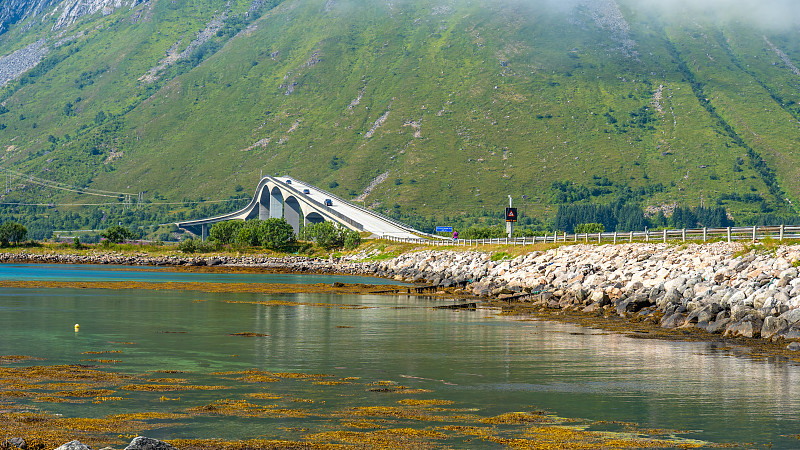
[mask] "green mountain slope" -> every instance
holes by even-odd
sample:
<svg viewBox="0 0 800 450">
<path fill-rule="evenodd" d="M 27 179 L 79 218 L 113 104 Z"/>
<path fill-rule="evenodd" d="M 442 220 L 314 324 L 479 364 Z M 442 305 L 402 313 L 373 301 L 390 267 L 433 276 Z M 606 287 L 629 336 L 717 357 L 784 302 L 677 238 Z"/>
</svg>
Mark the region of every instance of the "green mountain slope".
<svg viewBox="0 0 800 450">
<path fill-rule="evenodd" d="M 610 202 L 622 192 L 643 206 L 668 209 L 671 204 L 725 206 L 740 222 L 761 213 L 794 214 L 800 188 L 798 169 L 800 46 L 798 27 L 767 28 L 752 22 L 704 19 L 691 11 L 667 16 L 631 0 L 578 1 L 551 9 L 552 2 L 409 1 L 392 3 L 289 0 L 281 2 L 152 0 L 108 15 L 92 15 L 54 33 L 50 19 L 38 17 L 15 25 L 0 37 L 0 56 L 45 38 L 51 50 L 37 67 L 4 86 L 0 119 L 0 162 L 5 168 L 70 185 L 121 192 L 144 193 L 145 200 L 219 199 L 234 195 L 237 184 L 249 191 L 261 174 L 287 173 L 355 199 L 378 177 L 364 203 L 382 211 L 434 215 L 499 211 L 510 194 L 526 216 L 551 218 L 561 202 Z M 81 198 L 67 191 L 44 189 L 12 176 L 2 202 L 73 203 Z"/>
</svg>

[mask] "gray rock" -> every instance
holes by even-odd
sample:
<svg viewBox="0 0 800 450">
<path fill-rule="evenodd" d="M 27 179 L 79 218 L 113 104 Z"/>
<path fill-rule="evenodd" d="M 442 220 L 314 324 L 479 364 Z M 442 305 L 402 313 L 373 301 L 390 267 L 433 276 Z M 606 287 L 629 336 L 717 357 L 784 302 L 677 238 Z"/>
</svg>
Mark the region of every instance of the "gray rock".
<svg viewBox="0 0 800 450">
<path fill-rule="evenodd" d="M 585 307 L 584 307 L 582 311 L 588 313 L 594 313 L 602 310 L 602 306 L 598 303 L 591 303 L 591 304 Z"/>
<path fill-rule="evenodd" d="M 769 316 L 764 319 L 763 325 L 760 334 L 763 339 L 769 339 L 781 332 L 787 330 L 789 326 L 786 320 L 779 317 Z"/>
<path fill-rule="evenodd" d="M 27 445 L 26 441 L 22 438 L 16 437 L 11 438 L 7 439 L 1 444 L 0 443 L 0 448 L 8 448 L 15 447 L 23 450 L 27 450 Z"/>
<path fill-rule="evenodd" d="M 610 300 L 606 292 L 602 289 L 598 289 L 593 291 L 590 298 L 593 303 L 599 303 L 602 305 L 610 304 Z"/>
<path fill-rule="evenodd" d="M 790 342 L 792 343 L 788 344 L 786 348 L 791 351 L 800 351 L 800 343 L 798 342 Z"/>
<path fill-rule="evenodd" d="M 91 447 L 84 444 L 77 440 L 73 440 L 73 441 L 63 444 L 55 450 L 91 450 Z"/>
<path fill-rule="evenodd" d="M 176 448 L 162 441 L 154 439 L 141 436 L 138 436 L 132 440 L 130 444 L 124 450 L 177 450 Z"/>
<path fill-rule="evenodd" d="M 796 339 L 800 340 L 800 324 L 795 324 L 791 325 L 788 329 L 778 333 L 774 338 L 782 338 L 788 340 L 792 340 Z"/>
<path fill-rule="evenodd" d="M 713 308 L 713 305 L 706 305 L 692 311 L 687 317 L 686 320 L 687 323 L 710 322 L 714 320 L 715 316 Z"/>
<path fill-rule="evenodd" d="M 668 316 L 674 314 L 678 308 L 678 304 L 671 303 L 666 305 L 665 305 L 664 309 L 663 307 L 664 316 Z"/>
<path fill-rule="evenodd" d="M 753 313 L 753 309 L 747 306 L 741 304 L 737 304 L 732 306 L 731 311 L 731 317 L 734 322 L 738 322 L 745 318 L 749 314 Z"/>
<path fill-rule="evenodd" d="M 731 322 L 731 318 L 724 317 L 709 323 L 705 328 L 707 332 L 714 334 L 723 333 L 726 329 L 727 325 Z"/>
<path fill-rule="evenodd" d="M 761 325 L 760 321 L 742 320 L 743 321 L 734 322 L 729 325 L 728 326 L 723 336 L 728 337 L 728 336 L 735 337 L 747 337 L 749 338 L 758 337 L 760 333 Z"/>
<path fill-rule="evenodd" d="M 668 290 L 663 297 L 661 297 L 655 302 L 660 309 L 664 309 L 668 304 L 679 304 L 682 298 L 681 294 L 673 288 Z"/>
<path fill-rule="evenodd" d="M 663 285 L 659 285 L 659 286 L 654 287 L 649 291 L 648 295 L 648 299 L 649 299 L 651 303 L 656 303 L 656 301 L 664 291 L 663 290 Z"/>
<path fill-rule="evenodd" d="M 683 325 L 685 321 L 685 316 L 681 313 L 676 312 L 668 316 L 664 316 L 661 321 L 662 328 L 676 328 Z"/>
<path fill-rule="evenodd" d="M 786 320 L 790 325 L 795 323 L 800 322 L 800 308 L 795 308 L 797 309 L 792 309 L 782 314 L 780 317 Z"/>
</svg>

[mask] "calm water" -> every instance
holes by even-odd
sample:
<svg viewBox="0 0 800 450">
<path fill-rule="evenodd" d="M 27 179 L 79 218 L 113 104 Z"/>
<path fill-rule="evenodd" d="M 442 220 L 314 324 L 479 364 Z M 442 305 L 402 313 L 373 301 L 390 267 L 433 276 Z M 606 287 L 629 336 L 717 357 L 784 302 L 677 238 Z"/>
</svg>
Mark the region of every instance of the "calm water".
<svg viewBox="0 0 800 450">
<path fill-rule="evenodd" d="M 390 280 L 358 276 L 335 276 L 308 274 L 234 274 L 191 272 L 174 272 L 165 268 L 143 267 L 133 267 L 106 265 L 37 264 L 1 264 L 0 269 L 0 279 L 5 280 L 73 281 L 78 282 L 98 281 L 102 282 L 125 281 L 156 282 L 269 283 L 296 284 L 310 284 L 337 281 L 347 283 L 360 283 L 381 285 L 388 284 L 406 284 Z"/>
<path fill-rule="evenodd" d="M 187 391 L 176 393 L 124 393 L 125 401 L 100 404 L 36 404 L 46 410 L 79 417 L 141 411 L 178 411 L 222 398 L 234 398 L 249 388 L 210 373 L 255 368 L 273 372 L 325 373 L 340 377 L 360 377 L 358 389 L 344 385 L 319 387 L 307 382 L 269 383 L 272 392 L 313 400 L 320 411 L 348 407 L 396 404 L 398 398 L 366 391 L 363 385 L 384 380 L 433 391 L 415 398 L 445 399 L 486 417 L 506 412 L 544 409 L 564 417 L 636 422 L 646 427 L 691 430 L 687 437 L 715 442 L 754 442 L 760 447 L 799 448 L 799 439 L 783 436 L 800 433 L 800 366 L 736 357 L 710 344 L 639 340 L 568 325 L 497 316 L 494 310 L 460 311 L 433 309 L 435 301 L 410 297 L 371 296 L 216 294 L 198 292 L 72 289 L 5 289 L 0 292 L 0 355 L 20 354 L 46 358 L 41 364 L 77 363 L 90 351 L 124 350 L 118 354 L 100 356 L 120 360 L 111 370 L 135 374 L 158 370 L 181 370 L 191 384 L 228 384 L 235 388 L 225 392 Z M 290 427 L 330 427 L 330 419 L 310 418 L 300 419 L 260 420 L 256 430 L 246 419 L 226 418 L 199 419 L 183 425 L 150 431 L 146 434 L 157 438 L 198 437 L 250 438 L 263 435 L 297 437 L 280 430 Z M 75 270 L 79 279 L 141 279 L 143 271 L 87 267 L 0 266 L 0 279 L 44 278 Z M 150 273 L 148 279 L 163 276 L 178 278 L 170 281 L 219 281 L 220 275 Z M 253 302 L 270 300 L 294 301 L 298 306 L 269 306 L 225 301 Z M 319 303 L 362 305 L 367 309 L 322 308 Z M 181 397 L 180 404 L 155 401 L 161 395 Z M 341 278 L 302 276 L 314 282 L 333 281 Z M 264 337 L 229 336 L 238 332 L 264 333 Z M 74 323 L 80 323 L 80 333 L 73 332 Z"/>
</svg>

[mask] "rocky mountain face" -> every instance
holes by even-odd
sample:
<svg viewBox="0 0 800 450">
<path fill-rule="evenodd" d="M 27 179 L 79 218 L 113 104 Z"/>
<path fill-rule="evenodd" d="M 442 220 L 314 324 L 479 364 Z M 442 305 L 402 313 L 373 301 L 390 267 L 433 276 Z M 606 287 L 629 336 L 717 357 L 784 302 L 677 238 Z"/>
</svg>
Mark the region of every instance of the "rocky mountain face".
<svg viewBox="0 0 800 450">
<path fill-rule="evenodd" d="M 131 8 L 147 0 L 4 0 L 0 5 L 0 34 L 6 31 L 9 26 L 25 19 L 39 15 L 52 6 L 61 3 L 56 9 L 58 17 L 53 28 L 55 30 L 70 25 L 83 16 L 100 12 L 104 15 L 110 14 L 116 9 L 124 7 Z"/>
<path fill-rule="evenodd" d="M 53 29 L 58 29 L 70 25 L 83 16 L 101 12 L 104 16 L 113 13 L 116 9 L 125 7 L 132 8 L 147 0 L 64 0 L 58 8 L 56 8 L 56 13 L 60 13 L 59 17 L 54 25 Z"/>
<path fill-rule="evenodd" d="M 0 4 L 0 34 L 4 33 L 8 28 L 11 25 L 30 17 L 35 16 L 41 13 L 46 9 L 60 0 L 3 0 Z"/>
</svg>

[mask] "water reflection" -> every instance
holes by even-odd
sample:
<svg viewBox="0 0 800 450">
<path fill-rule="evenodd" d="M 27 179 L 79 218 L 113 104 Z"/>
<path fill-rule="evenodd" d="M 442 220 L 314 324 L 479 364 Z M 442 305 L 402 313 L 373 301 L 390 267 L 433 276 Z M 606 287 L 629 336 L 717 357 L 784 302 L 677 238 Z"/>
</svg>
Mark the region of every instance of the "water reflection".
<svg viewBox="0 0 800 450">
<path fill-rule="evenodd" d="M 473 311 L 433 309 L 434 301 L 412 297 L 311 295 L 216 294 L 199 292 L 71 289 L 8 289 L 0 294 L 0 354 L 24 354 L 47 358 L 46 364 L 74 363 L 87 356 L 83 352 L 119 349 L 117 342 L 128 342 L 113 369 L 131 373 L 163 369 L 187 371 L 190 382 L 214 372 L 254 368 L 278 372 L 328 373 L 340 377 L 358 377 L 366 383 L 389 379 L 412 388 L 431 389 L 432 397 L 454 401 L 460 408 L 472 408 L 485 415 L 542 408 L 567 417 L 634 422 L 654 428 L 698 430 L 689 437 L 721 442 L 772 442 L 777 448 L 796 447 L 800 441 L 786 436 L 800 428 L 800 393 L 791 388 L 800 382 L 800 368 L 790 363 L 734 357 L 714 344 L 636 339 L 565 324 L 527 320 L 497 315 L 498 311 L 484 308 Z M 393 404 L 398 398 L 382 397 L 343 387 L 334 395 L 305 383 L 295 395 L 317 400 L 318 409 L 359 406 L 366 402 Z M 182 407 L 212 401 L 214 393 L 181 392 Z M 234 419 L 215 425 L 225 431 L 240 429 L 246 438 L 247 426 Z M 296 303 L 274 306 L 256 303 L 273 300 Z M 258 337 L 230 336 L 243 331 L 267 335 Z M 367 307 L 362 309 L 341 309 L 342 303 Z M 211 424 L 203 424 L 209 434 L 221 432 Z M 135 394 L 130 393 L 132 407 L 142 406 Z M 73 333 L 72 324 L 81 323 L 81 333 Z M 198 429 L 184 429 L 177 433 L 199 433 Z M 98 411 L 87 405 L 85 412 Z"/>
</svg>

